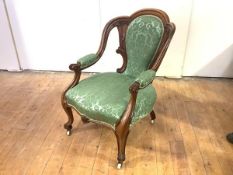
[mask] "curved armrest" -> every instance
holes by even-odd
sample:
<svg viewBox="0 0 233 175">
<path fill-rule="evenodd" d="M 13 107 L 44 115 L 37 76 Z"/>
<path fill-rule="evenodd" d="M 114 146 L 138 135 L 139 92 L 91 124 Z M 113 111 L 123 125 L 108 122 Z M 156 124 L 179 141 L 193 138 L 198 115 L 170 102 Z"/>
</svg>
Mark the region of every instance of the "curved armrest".
<svg viewBox="0 0 233 175">
<path fill-rule="evenodd" d="M 101 57 L 106 47 L 107 41 L 111 30 L 115 27 L 121 24 L 120 23 L 121 21 L 125 22 L 127 18 L 126 16 L 121 16 L 123 17 L 118 17 L 111 20 L 106 24 L 103 30 L 100 44 L 99 48 L 96 54 L 89 54 L 79 59 L 77 63 L 79 64 L 80 62 L 81 68 L 80 66 L 81 70 L 82 70 L 89 67 L 97 62 Z"/>
<path fill-rule="evenodd" d="M 85 68 L 89 67 L 98 61 L 98 55 L 96 54 L 89 54 L 85 56 L 80 58 L 80 59 L 76 62 L 80 64 L 80 68 L 82 69 L 86 69 Z"/>
<path fill-rule="evenodd" d="M 151 70 L 147 70 L 141 73 L 135 80 L 135 82 L 138 82 L 139 83 L 139 87 L 140 89 L 144 88 L 150 84 L 151 84 L 155 77 L 156 73 L 155 71 L 150 69 Z"/>
<path fill-rule="evenodd" d="M 130 86 L 129 89 L 131 96 L 125 111 L 121 119 L 117 124 L 116 127 L 116 131 L 117 131 L 122 134 L 122 128 L 127 127 L 126 133 L 128 131 L 132 116 L 132 113 L 135 107 L 137 98 L 138 90 L 144 88 L 150 84 L 151 84 L 155 77 L 156 72 L 155 71 L 150 69 L 151 70 L 147 70 L 141 73 Z M 116 132 L 115 134 L 117 134 Z"/>
</svg>

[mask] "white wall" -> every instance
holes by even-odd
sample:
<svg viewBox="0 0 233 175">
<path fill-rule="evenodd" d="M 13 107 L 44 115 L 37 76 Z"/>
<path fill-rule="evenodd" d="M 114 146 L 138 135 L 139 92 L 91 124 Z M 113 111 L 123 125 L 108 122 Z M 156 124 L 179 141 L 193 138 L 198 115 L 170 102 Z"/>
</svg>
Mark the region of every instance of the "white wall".
<svg viewBox="0 0 233 175">
<path fill-rule="evenodd" d="M 209 0 L 194 0 L 191 22 L 186 55 L 183 74 L 185 76 L 193 76 L 228 77 L 233 77 L 233 18 L 233 2 L 228 0 L 219 0 L 215 1 Z"/>
<path fill-rule="evenodd" d="M 80 2 L 75 0 L 68 1 L 62 0 L 30 0 L 32 1 L 23 0 L 19 1 L 15 0 L 8 0 L 7 4 L 18 50 L 21 64 L 23 69 L 50 70 L 68 70 L 68 65 L 76 61 L 80 57 L 86 54 L 96 52 L 99 45 L 101 33 L 104 26 L 111 18 L 122 15 L 129 15 L 142 8 L 160 8 L 167 12 L 177 27 L 177 31 L 172 42 L 167 55 L 162 65 L 158 75 L 173 76 L 181 76 L 184 53 L 188 28 L 191 5 L 191 0 L 182 0 L 174 2 L 167 0 L 140 0 L 136 2 L 119 0 L 105 1 L 107 0 L 94 1 L 88 0 Z M 117 31 L 114 30 L 108 41 L 107 49 L 102 59 L 94 66 L 85 71 L 97 72 L 115 71 L 122 63 L 122 58 L 114 52 L 118 47 L 118 40 Z"/>
<path fill-rule="evenodd" d="M 48 70 L 68 70 L 69 63 L 74 63 L 79 57 L 91 52 L 95 52 L 98 48 L 100 28 L 99 9 L 99 1 L 86 0 L 81 2 L 76 0 L 71 0 L 67 1 L 63 0 L 9 0 L 6 1 L 18 50 L 21 64 L 23 69 Z"/>
<path fill-rule="evenodd" d="M 192 1 L 190 0 L 168 1 L 170 0 L 139 0 L 135 1 L 115 0 L 109 0 L 111 1 L 104 0 L 100 0 L 101 24 L 101 29 L 111 19 L 117 16 L 130 15 L 134 12 L 140 9 L 145 8 L 156 8 L 164 10 L 170 16 L 170 20 L 176 24 L 177 29 L 171 44 L 165 57 L 159 70 L 157 75 L 163 76 L 167 76 L 180 77 L 181 75 L 184 56 L 186 44 L 186 38 L 188 33 L 189 19 L 191 11 L 191 5 Z M 118 47 L 118 40 L 117 29 L 111 33 L 112 35 L 108 43 L 106 51 L 100 63 L 96 69 L 92 69 L 93 71 L 97 70 L 98 71 L 112 71 L 116 70 L 116 68 L 121 66 L 122 57 L 114 52 Z M 104 69 L 100 65 L 106 63 Z"/>
<path fill-rule="evenodd" d="M 18 70 L 20 69 L 17 58 L 16 53 L 13 42 L 9 25 L 5 8 L 3 0 L 0 0 L 0 69 L 7 70 Z"/>
<path fill-rule="evenodd" d="M 86 0 L 81 2 L 76 0 L 64 1 L 66 0 L 19 0 L 7 0 L 6 3 L 10 18 L 21 65 L 23 69 L 47 70 L 68 70 L 68 65 L 75 62 L 79 58 L 89 53 L 95 53 L 98 48 L 103 27 L 107 22 L 114 17 L 122 15 L 129 15 L 135 11 L 142 8 L 158 8 L 167 12 L 172 22 L 176 24 L 177 29 L 171 44 L 157 75 L 174 77 L 185 76 L 196 76 L 233 77 L 233 22 L 232 18 L 233 14 L 231 1 L 225 0 L 207 1 L 195 0 L 178 0 L 174 1 L 164 0 L 139 0 L 135 1 L 115 0 L 100 0 L 96 1 Z M 118 40 L 117 31 L 115 28 L 110 36 L 106 50 L 101 60 L 94 66 L 85 71 L 98 72 L 115 71 L 122 63 L 122 57 L 114 52 L 118 47 Z M 19 69 L 19 66 L 15 60 L 16 56 L 9 30 L 0 28 L 0 36 L 5 35 L 3 40 L 0 41 L 0 69 Z M 7 20 L 0 8 L 0 17 L 5 19 L 0 21 L 7 27 Z"/>
</svg>

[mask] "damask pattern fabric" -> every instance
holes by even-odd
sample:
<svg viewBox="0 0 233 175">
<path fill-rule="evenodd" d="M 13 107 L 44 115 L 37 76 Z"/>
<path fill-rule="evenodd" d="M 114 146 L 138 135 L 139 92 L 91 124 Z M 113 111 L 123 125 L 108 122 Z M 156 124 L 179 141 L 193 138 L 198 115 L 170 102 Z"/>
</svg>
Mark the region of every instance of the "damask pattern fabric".
<svg viewBox="0 0 233 175">
<path fill-rule="evenodd" d="M 140 88 L 144 88 L 150 84 L 154 79 L 156 75 L 156 72 L 153 70 L 146 70 L 148 71 L 144 71 L 136 78 L 135 82 L 136 81 L 140 84 Z"/>
<path fill-rule="evenodd" d="M 152 60 L 153 56 L 156 52 L 160 43 L 162 36 L 164 32 L 164 29 L 162 21 L 157 17 L 149 15 L 144 15 L 136 18 L 132 21 L 128 27 L 128 29 L 126 35 L 126 49 L 127 53 L 128 61 L 126 69 L 124 73 L 133 76 L 137 76 L 143 71 L 147 70 L 149 65 Z"/>
<path fill-rule="evenodd" d="M 93 120 L 100 121 L 109 124 L 114 128 L 116 123 L 120 119 L 126 108 L 130 98 L 130 94 L 129 89 L 130 85 L 135 81 L 135 78 L 127 75 L 116 73 L 100 73 L 102 74 L 97 74 L 89 78 L 83 80 L 77 85 L 71 89 L 67 91 L 66 96 L 69 105 L 73 106 L 80 113 L 85 116 Z M 131 124 L 133 124 L 142 118 L 146 116 L 152 111 L 156 98 L 156 93 L 152 85 L 148 85 L 146 88 L 139 90 L 136 104 Z"/>
<path fill-rule="evenodd" d="M 97 61 L 98 58 L 96 54 L 89 54 L 79 59 L 77 62 L 81 63 L 81 68 L 84 68 L 89 66 L 93 64 Z"/>
</svg>

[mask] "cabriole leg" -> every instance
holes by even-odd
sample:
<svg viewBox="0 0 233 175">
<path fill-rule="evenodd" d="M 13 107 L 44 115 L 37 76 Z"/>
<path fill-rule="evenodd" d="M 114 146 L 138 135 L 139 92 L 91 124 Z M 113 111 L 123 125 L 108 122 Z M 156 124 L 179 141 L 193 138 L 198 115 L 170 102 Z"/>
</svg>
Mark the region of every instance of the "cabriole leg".
<svg viewBox="0 0 233 175">
<path fill-rule="evenodd" d="M 118 162 L 117 167 L 119 169 L 121 168 L 125 159 L 125 150 L 127 139 L 129 133 L 128 129 L 127 131 L 123 132 L 125 131 L 115 131 L 116 138 L 117 140 L 118 150 L 118 154 L 117 158 Z"/>
<path fill-rule="evenodd" d="M 65 112 L 66 112 L 67 116 L 68 116 L 68 120 L 64 125 L 64 127 L 67 131 L 67 135 L 70 136 L 71 135 L 72 125 L 74 120 L 72 111 L 71 107 L 70 107 L 66 106 L 68 107 L 63 107 Z"/>
</svg>

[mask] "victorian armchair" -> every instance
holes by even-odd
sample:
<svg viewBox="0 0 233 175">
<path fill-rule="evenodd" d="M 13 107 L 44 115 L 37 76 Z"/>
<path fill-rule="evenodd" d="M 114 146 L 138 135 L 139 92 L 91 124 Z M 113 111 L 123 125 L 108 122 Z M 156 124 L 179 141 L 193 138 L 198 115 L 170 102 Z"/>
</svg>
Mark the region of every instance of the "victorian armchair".
<svg viewBox="0 0 233 175">
<path fill-rule="evenodd" d="M 71 134 L 73 119 L 72 108 L 80 115 L 81 119 L 84 123 L 93 122 L 98 124 L 102 124 L 110 128 L 114 131 L 118 145 L 117 168 L 121 168 L 122 164 L 125 159 L 125 148 L 128 134 L 131 128 L 136 122 L 150 114 L 152 124 L 156 117 L 153 109 L 156 99 L 156 92 L 152 85 L 153 81 L 175 31 L 175 25 L 169 21 L 168 15 L 163 11 L 155 9 L 142 9 L 129 16 L 123 16 L 112 19 L 106 25 L 103 31 L 100 46 L 97 53 L 87 55 L 79 59 L 76 64 L 72 64 L 68 67 L 75 73 L 73 81 L 64 92 L 61 99 L 62 105 L 68 117 L 68 121 L 63 125 L 67 131 L 67 135 Z M 110 31 L 116 26 L 119 33 L 119 48 L 115 51 L 122 55 L 123 61 L 123 65 L 118 69 L 116 73 L 100 73 L 92 76 L 79 82 L 81 71 L 96 63 L 101 57 L 105 49 Z"/>
</svg>

